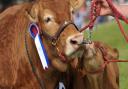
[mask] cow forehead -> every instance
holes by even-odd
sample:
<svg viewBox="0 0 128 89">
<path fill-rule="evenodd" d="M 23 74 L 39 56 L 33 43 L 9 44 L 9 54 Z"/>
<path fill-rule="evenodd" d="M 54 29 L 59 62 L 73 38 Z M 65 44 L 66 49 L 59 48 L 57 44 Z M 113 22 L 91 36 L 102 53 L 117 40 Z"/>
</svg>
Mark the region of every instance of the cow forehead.
<svg viewBox="0 0 128 89">
<path fill-rule="evenodd" d="M 69 1 L 65 0 L 42 0 L 43 7 L 44 9 L 48 9 L 55 13 L 57 16 L 57 17 L 62 19 L 62 17 L 65 18 L 69 18 L 70 14 L 70 6 Z"/>
<path fill-rule="evenodd" d="M 69 9 L 69 1 L 65 0 L 42 0 L 42 1 L 44 5 L 44 7 L 55 9 L 57 10 L 58 9 Z"/>
</svg>

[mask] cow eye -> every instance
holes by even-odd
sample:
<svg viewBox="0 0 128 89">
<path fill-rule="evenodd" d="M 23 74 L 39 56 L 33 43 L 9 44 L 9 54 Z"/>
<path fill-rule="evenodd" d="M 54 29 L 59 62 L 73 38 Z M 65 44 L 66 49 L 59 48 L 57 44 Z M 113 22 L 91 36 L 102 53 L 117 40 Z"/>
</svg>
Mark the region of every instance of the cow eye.
<svg viewBox="0 0 128 89">
<path fill-rule="evenodd" d="M 49 23 L 51 20 L 51 18 L 49 17 L 45 18 L 44 21 L 45 23 Z"/>
</svg>

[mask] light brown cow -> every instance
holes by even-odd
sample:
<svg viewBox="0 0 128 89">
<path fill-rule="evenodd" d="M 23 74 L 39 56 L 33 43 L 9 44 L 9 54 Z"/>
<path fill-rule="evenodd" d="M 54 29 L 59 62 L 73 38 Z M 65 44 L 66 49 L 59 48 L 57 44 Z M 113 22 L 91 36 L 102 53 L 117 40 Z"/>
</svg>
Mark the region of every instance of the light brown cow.
<svg viewBox="0 0 128 89">
<path fill-rule="evenodd" d="M 119 71 L 117 63 L 110 63 L 105 66 L 107 67 L 103 67 L 105 60 L 117 59 L 119 58 L 119 54 L 117 50 L 118 49 L 114 49 L 107 45 L 101 42 L 94 42 L 90 43 L 85 43 L 85 44 L 81 46 L 80 50 L 82 55 L 77 62 L 75 66 L 79 70 L 77 74 L 77 75 L 79 74 L 80 75 L 76 77 L 76 80 L 74 80 L 76 84 L 75 84 L 76 86 L 74 87 L 77 87 L 81 85 L 82 87 L 83 85 L 85 86 L 80 89 L 119 89 Z M 76 81 L 78 81 L 83 81 L 80 83 Z M 75 52 L 77 53 L 80 51 Z"/>
<path fill-rule="evenodd" d="M 81 0 L 37 0 L 36 2 L 23 4 L 16 6 L 11 7 L 6 10 L 1 14 L 0 15 L 0 68 L 0 89 L 54 89 L 60 80 L 62 76 L 61 72 L 65 72 L 64 77 L 66 76 L 66 78 L 63 78 L 68 80 L 67 75 L 68 68 L 68 64 L 61 61 L 62 57 L 61 58 L 59 52 L 64 53 L 65 57 L 71 54 L 78 49 L 78 45 L 83 39 L 83 35 L 77 31 L 76 27 L 71 23 L 67 22 L 71 20 L 71 8 L 74 9 L 78 8 Z M 42 33 L 42 41 L 45 47 L 49 59 L 51 64 L 50 65 L 49 69 L 46 71 L 43 70 L 41 63 L 38 56 L 34 42 L 29 33 L 28 28 L 30 24 L 30 23 L 34 22 L 38 24 L 40 29 L 40 35 L 42 31 L 46 33 Z M 58 39 L 54 40 L 54 42 L 52 42 L 53 40 L 49 37 L 51 37 L 58 32 L 58 29 L 64 31 L 59 34 L 59 35 Z M 70 82 L 68 81 L 69 82 L 64 82 L 67 89 L 69 88 Z M 47 32 L 50 35 L 46 35 Z"/>
</svg>

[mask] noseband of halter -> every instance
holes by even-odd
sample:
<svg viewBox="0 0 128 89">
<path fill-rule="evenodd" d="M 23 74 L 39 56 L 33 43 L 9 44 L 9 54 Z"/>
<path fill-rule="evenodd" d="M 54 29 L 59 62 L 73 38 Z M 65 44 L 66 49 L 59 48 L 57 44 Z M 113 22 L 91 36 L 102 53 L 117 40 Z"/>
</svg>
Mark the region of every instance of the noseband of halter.
<svg viewBox="0 0 128 89">
<path fill-rule="evenodd" d="M 52 46 L 53 44 L 55 46 L 57 42 L 57 41 L 59 38 L 61 34 L 65 29 L 67 27 L 72 24 L 76 29 L 78 32 L 79 30 L 75 24 L 71 21 L 65 21 L 65 22 L 61 24 L 58 30 L 54 36 L 51 36 L 43 30 L 41 32 L 40 36 L 43 36 L 52 42 Z"/>
</svg>

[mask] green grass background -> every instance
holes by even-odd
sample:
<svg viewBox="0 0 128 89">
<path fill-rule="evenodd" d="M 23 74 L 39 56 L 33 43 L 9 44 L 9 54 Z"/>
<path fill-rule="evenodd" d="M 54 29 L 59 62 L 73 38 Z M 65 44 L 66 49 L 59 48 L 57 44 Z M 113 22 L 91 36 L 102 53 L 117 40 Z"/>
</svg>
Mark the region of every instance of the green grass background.
<svg viewBox="0 0 128 89">
<path fill-rule="evenodd" d="M 113 48 L 117 48 L 119 50 L 120 58 L 120 59 L 124 60 L 122 59 L 128 59 L 128 44 L 125 40 L 118 27 L 118 26 L 115 21 L 110 21 L 112 22 L 102 23 L 104 24 L 99 24 L 95 27 L 92 37 L 93 35 L 92 39 L 95 40 L 101 41 L 106 43 L 113 47 Z M 120 89 L 128 89 L 128 63 L 117 63 L 119 64 L 120 74 Z M 126 33 L 128 34 L 128 25 L 122 22 L 120 23 L 122 23 Z"/>
</svg>

